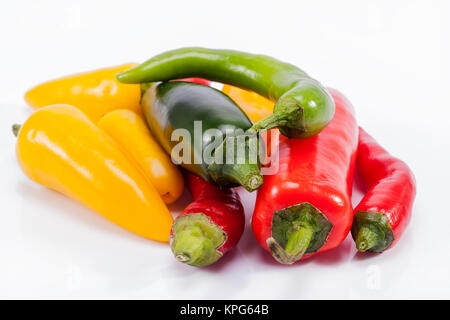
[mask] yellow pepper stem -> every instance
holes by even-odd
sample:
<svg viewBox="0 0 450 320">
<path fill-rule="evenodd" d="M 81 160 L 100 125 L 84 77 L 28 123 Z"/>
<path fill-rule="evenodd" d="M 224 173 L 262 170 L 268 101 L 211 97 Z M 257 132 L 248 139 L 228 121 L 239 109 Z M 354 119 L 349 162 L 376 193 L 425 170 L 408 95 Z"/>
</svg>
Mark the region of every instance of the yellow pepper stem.
<svg viewBox="0 0 450 320">
<path fill-rule="evenodd" d="M 19 132 L 22 125 L 20 124 L 13 124 L 12 126 L 12 130 L 13 134 L 17 137 Z"/>
</svg>

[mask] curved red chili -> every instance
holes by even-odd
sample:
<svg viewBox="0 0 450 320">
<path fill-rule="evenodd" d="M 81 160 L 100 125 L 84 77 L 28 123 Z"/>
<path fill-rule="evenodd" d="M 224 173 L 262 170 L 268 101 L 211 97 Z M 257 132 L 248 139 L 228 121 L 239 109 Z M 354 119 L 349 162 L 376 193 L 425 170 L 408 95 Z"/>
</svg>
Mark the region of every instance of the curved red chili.
<svg viewBox="0 0 450 320">
<path fill-rule="evenodd" d="M 217 261 L 228 251 L 236 246 L 239 241 L 244 230 L 245 221 L 244 210 L 239 196 L 235 190 L 231 189 L 221 189 L 205 181 L 201 178 L 188 172 L 187 177 L 187 183 L 194 199 L 194 202 L 187 206 L 181 214 L 176 219 L 173 225 L 170 240 L 171 248 L 177 260 L 184 263 L 195 266 L 207 266 Z"/>
<path fill-rule="evenodd" d="M 408 166 L 402 161 L 392 156 L 384 149 L 367 133 L 359 127 L 359 148 L 357 160 L 357 165 L 361 178 L 368 188 L 368 192 L 354 210 L 355 214 L 352 229 L 352 235 L 356 242 L 356 246 L 359 251 L 381 252 L 393 246 L 403 233 L 410 220 L 416 191 L 415 178 Z"/>
<path fill-rule="evenodd" d="M 252 221 L 252 227 L 255 235 L 262 247 L 272 254 L 275 259 L 284 264 L 290 264 L 303 258 L 335 248 L 345 239 L 351 227 L 353 215 L 351 200 L 352 185 L 358 140 L 358 130 L 352 105 L 342 94 L 334 90 L 330 90 L 336 105 L 336 112 L 330 124 L 317 135 L 307 139 L 288 139 L 280 135 L 279 150 L 279 172 L 275 175 L 266 175 L 264 185 L 259 189 Z"/>
</svg>

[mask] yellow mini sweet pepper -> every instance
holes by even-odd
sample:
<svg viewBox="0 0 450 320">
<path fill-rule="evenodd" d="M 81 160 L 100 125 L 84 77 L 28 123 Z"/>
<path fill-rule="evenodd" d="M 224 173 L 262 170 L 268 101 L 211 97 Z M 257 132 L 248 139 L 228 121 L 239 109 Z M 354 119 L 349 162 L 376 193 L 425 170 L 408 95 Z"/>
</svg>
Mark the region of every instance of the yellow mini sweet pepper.
<svg viewBox="0 0 450 320">
<path fill-rule="evenodd" d="M 183 191 L 184 187 L 183 177 L 178 167 L 172 162 L 170 157 L 154 139 L 151 134 L 144 120 L 133 111 L 121 109 L 110 112 L 100 119 L 98 126 L 104 131 L 120 146 L 122 150 L 141 170 L 158 191 L 165 203 L 172 203 L 180 197 Z"/>
<path fill-rule="evenodd" d="M 237 87 L 226 84 L 224 84 L 222 91 L 234 100 L 250 118 L 254 123 L 270 115 L 273 111 L 274 106 L 274 102 L 271 101 L 254 92 L 245 90 Z"/>
<path fill-rule="evenodd" d="M 77 200 L 116 224 L 134 233 L 150 239 L 167 242 L 173 219 L 165 204 L 156 190 L 147 180 L 141 172 L 123 153 L 115 142 L 92 122 L 77 108 L 67 105 L 53 105 L 36 110 L 19 130 L 16 148 L 17 158 L 22 169 L 29 178 L 43 185 Z"/>
<path fill-rule="evenodd" d="M 104 115 L 110 111 L 117 109 L 129 109 L 141 114 L 141 110 L 139 102 L 140 98 L 140 90 L 139 85 L 132 85 L 119 83 L 115 78 L 116 74 L 136 66 L 135 62 L 123 65 L 72 75 L 40 84 L 25 93 L 25 100 L 32 108 L 39 108 L 54 104 L 67 104 L 75 106 L 85 113 L 92 121 L 96 122 Z"/>
</svg>

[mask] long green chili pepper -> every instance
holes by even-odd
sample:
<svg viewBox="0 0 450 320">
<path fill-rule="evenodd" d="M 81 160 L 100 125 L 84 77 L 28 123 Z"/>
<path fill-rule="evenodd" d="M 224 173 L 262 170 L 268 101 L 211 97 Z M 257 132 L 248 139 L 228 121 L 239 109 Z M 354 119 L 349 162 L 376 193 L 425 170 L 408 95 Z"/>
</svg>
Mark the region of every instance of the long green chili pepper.
<svg viewBox="0 0 450 320">
<path fill-rule="evenodd" d="M 253 91 L 276 102 L 273 114 L 261 120 L 252 126 L 251 131 L 258 132 L 267 129 L 278 127 L 285 136 L 295 138 L 306 138 L 314 135 L 321 131 L 331 120 L 334 114 L 335 106 L 332 98 L 325 88 L 316 80 L 310 77 L 303 71 L 295 66 L 264 55 L 258 55 L 230 50 L 220 50 L 201 48 L 182 48 L 163 53 L 156 56 L 136 67 L 117 75 L 117 81 L 124 83 L 139 83 L 161 81 L 190 77 L 198 77 L 229 84 Z"/>
<path fill-rule="evenodd" d="M 142 96 L 141 102 L 146 120 L 153 135 L 166 151 L 171 155 L 173 160 L 191 172 L 221 187 L 231 187 L 242 185 L 249 191 L 253 191 L 261 186 L 263 182 L 259 169 L 259 153 L 262 141 L 256 136 L 253 144 L 251 139 L 239 139 L 249 135 L 243 135 L 252 125 L 251 121 L 239 107 L 226 95 L 220 91 L 208 86 L 187 82 L 162 82 L 164 83 L 141 84 Z M 218 149 L 222 151 L 221 156 L 211 162 L 205 161 L 205 155 L 208 150 L 210 155 L 217 156 Z M 232 159 L 225 158 L 232 153 Z M 241 147 L 241 154 L 237 149 Z M 233 153 L 228 152 L 234 149 Z"/>
</svg>

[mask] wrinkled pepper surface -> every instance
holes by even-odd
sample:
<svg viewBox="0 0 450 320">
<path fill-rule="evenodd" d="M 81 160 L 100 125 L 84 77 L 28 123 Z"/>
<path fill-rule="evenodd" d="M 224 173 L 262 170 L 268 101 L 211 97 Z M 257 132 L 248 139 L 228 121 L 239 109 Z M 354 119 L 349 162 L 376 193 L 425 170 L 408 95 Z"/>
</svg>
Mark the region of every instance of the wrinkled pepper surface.
<svg viewBox="0 0 450 320">
<path fill-rule="evenodd" d="M 17 159 L 24 173 L 33 181 L 64 194 L 80 202 L 116 224 L 134 233 L 147 238 L 164 242 L 168 241 L 173 218 L 156 190 L 147 180 L 137 167 L 127 159 L 116 143 L 92 122 L 77 108 L 67 105 L 53 105 L 36 110 L 19 130 L 16 148 Z"/>
<path fill-rule="evenodd" d="M 141 115 L 141 110 L 139 102 L 140 98 L 140 89 L 138 85 L 125 85 L 115 80 L 115 75 L 119 72 L 124 71 L 136 65 L 132 63 L 82 73 L 68 76 L 40 84 L 26 92 L 25 97 L 25 101 L 33 108 L 39 108 L 54 104 L 68 104 L 76 107 L 85 113 L 92 121 L 96 122 L 107 113 L 116 109 L 129 109 Z"/>
</svg>

